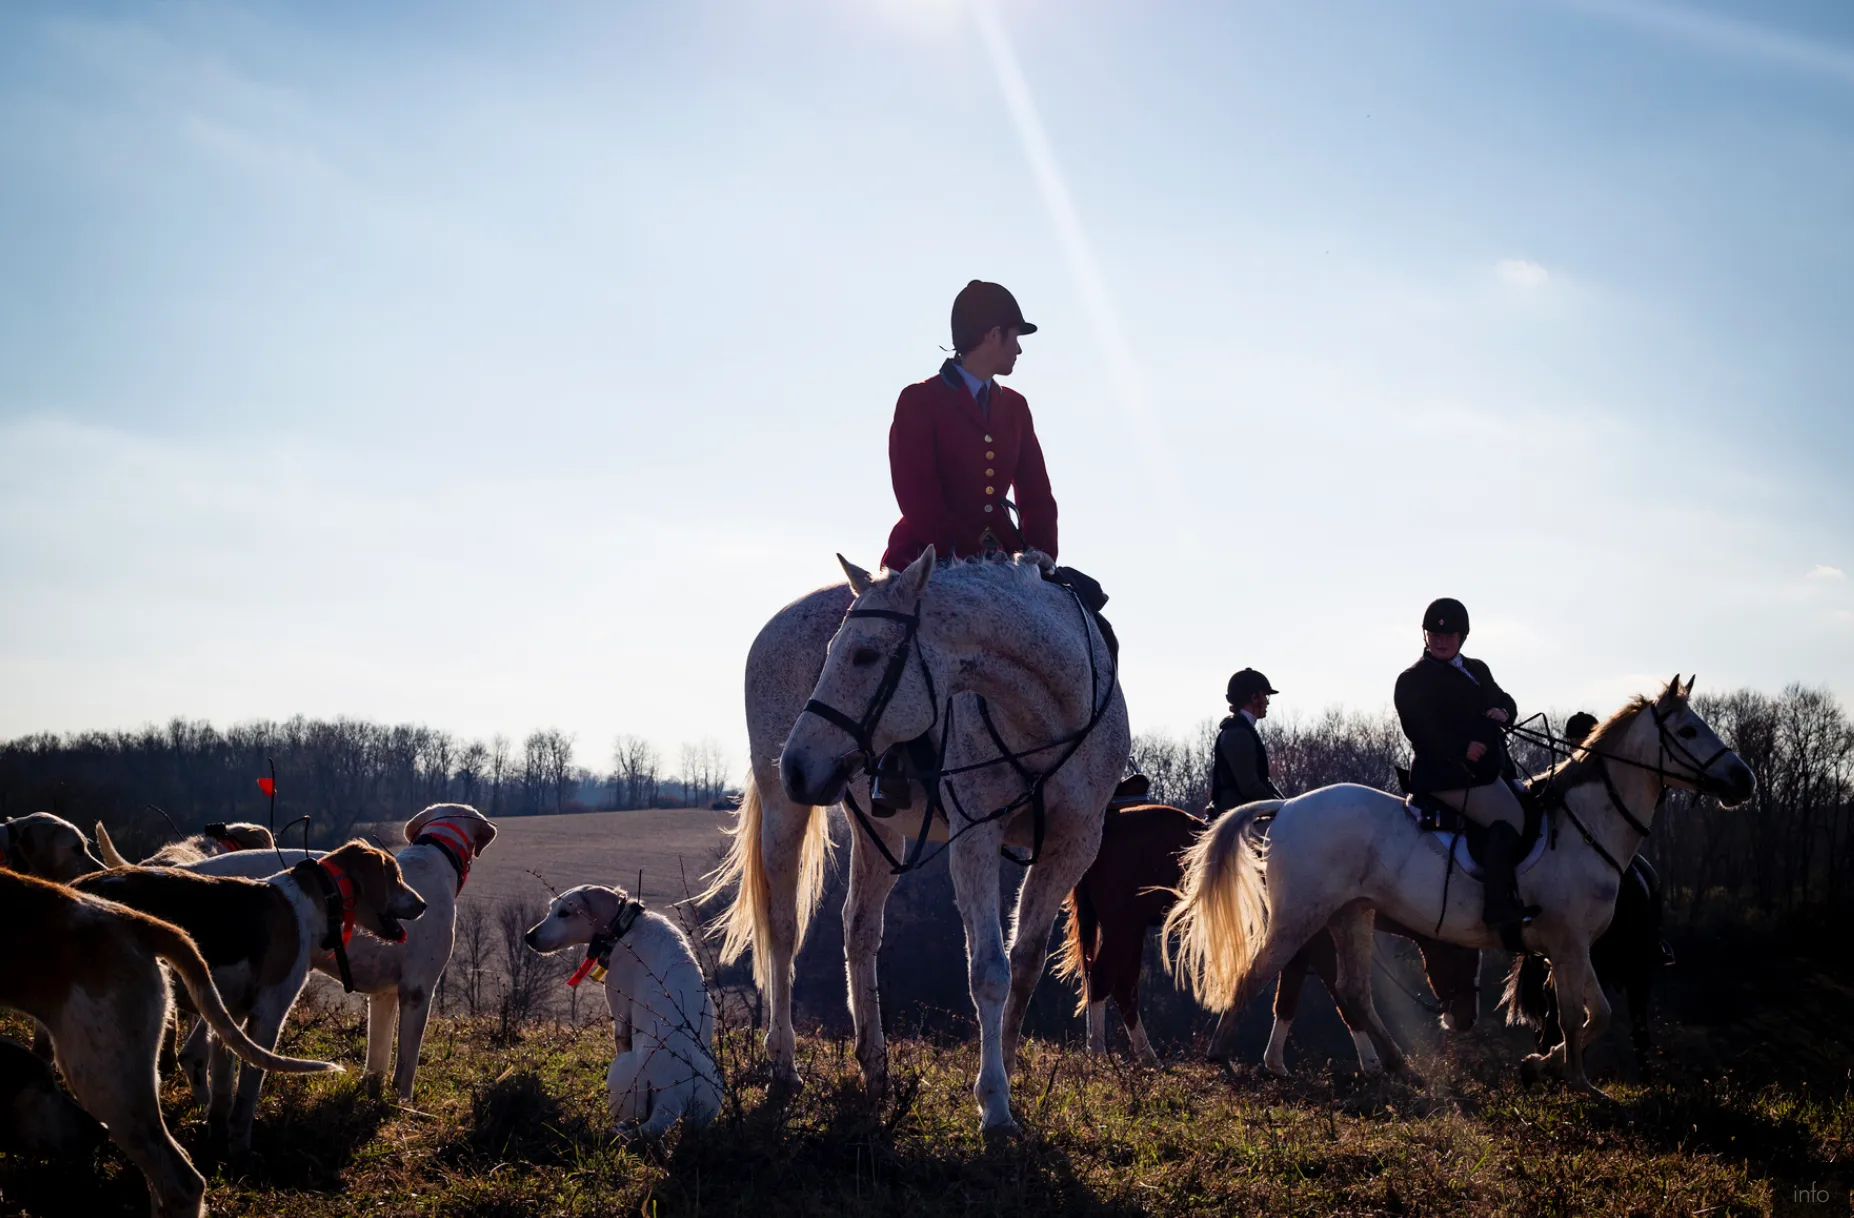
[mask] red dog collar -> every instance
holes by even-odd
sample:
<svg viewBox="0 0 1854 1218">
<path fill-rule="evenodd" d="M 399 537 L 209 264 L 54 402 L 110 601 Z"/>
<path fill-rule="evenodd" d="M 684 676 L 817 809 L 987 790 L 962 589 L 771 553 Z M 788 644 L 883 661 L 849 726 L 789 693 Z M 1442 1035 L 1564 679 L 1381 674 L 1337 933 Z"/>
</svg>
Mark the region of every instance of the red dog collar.
<svg viewBox="0 0 1854 1218">
<path fill-rule="evenodd" d="M 341 904 L 340 938 L 343 947 L 347 946 L 352 937 L 355 917 L 354 908 L 354 887 L 352 881 L 343 868 L 328 858 L 323 858 L 319 864 L 339 892 Z"/>
<path fill-rule="evenodd" d="M 458 892 L 462 890 L 468 878 L 474 853 L 474 843 L 470 836 L 455 825 L 442 821 L 438 821 L 425 826 L 412 844 L 432 844 L 439 848 L 458 875 Z"/>
</svg>

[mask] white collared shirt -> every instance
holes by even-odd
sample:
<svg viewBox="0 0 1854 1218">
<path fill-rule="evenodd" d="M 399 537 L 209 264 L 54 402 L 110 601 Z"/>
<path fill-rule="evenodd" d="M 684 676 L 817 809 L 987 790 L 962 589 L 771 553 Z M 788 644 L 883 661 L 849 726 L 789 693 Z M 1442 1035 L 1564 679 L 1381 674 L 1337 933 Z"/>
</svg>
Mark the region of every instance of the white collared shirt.
<svg viewBox="0 0 1854 1218">
<path fill-rule="evenodd" d="M 1253 713 L 1245 708 L 1238 709 L 1238 714 L 1246 720 L 1252 728 L 1257 726 L 1257 720 Z"/>
</svg>

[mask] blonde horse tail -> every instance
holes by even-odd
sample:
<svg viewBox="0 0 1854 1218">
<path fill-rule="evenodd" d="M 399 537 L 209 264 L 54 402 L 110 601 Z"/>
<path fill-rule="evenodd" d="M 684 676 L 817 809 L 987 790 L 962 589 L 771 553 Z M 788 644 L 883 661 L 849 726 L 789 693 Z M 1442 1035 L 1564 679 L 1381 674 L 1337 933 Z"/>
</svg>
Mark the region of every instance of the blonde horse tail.
<svg viewBox="0 0 1854 1218">
<path fill-rule="evenodd" d="M 720 959 L 723 964 L 735 963 L 751 945 L 755 983 L 763 993 L 771 988 L 771 958 L 764 949 L 772 923 L 772 890 L 764 858 L 762 839 L 764 808 L 757 782 L 749 775 L 734 827 L 725 831 L 731 840 L 723 861 L 709 877 L 709 887 L 696 898 L 704 903 L 734 889 L 733 901 L 708 932 L 721 940 Z M 833 850 L 825 808 L 811 806 L 800 852 L 797 900 L 797 936 L 792 948 L 794 955 L 802 945 L 813 913 L 821 902 Z"/>
<path fill-rule="evenodd" d="M 120 854 L 107 832 L 103 823 L 99 820 L 95 825 L 95 839 L 100 857 L 108 867 L 114 868 L 131 866 L 130 862 Z"/>
<path fill-rule="evenodd" d="M 1080 886 L 1070 892 L 1065 904 L 1068 912 L 1067 926 L 1062 945 L 1053 964 L 1054 975 L 1060 980 L 1078 982 L 1080 990 L 1076 1014 L 1085 1014 L 1089 1000 L 1089 987 L 1088 983 L 1090 959 L 1096 946 L 1098 933 L 1098 914 Z"/>
<path fill-rule="evenodd" d="M 1227 812 L 1185 852 L 1179 898 L 1163 925 L 1164 960 L 1168 972 L 1184 975 L 1198 1001 L 1214 1013 L 1228 1010 L 1254 963 L 1267 931 L 1270 915 L 1265 879 L 1267 842 L 1255 829 L 1255 816 L 1278 809 L 1282 801 L 1262 801 Z"/>
</svg>

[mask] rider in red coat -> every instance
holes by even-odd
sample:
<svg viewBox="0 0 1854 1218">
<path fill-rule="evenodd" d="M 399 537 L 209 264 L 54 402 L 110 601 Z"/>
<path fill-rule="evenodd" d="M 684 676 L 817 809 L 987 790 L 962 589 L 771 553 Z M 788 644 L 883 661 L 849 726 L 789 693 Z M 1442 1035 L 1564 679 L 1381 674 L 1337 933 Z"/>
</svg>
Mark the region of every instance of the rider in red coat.
<svg viewBox="0 0 1854 1218">
<path fill-rule="evenodd" d="M 1033 549 L 1057 556 L 1057 507 L 1025 397 L 998 384 L 994 377 L 1010 374 L 1021 350 L 1018 338 L 1037 329 L 1025 321 L 1013 296 L 1000 285 L 973 280 L 958 294 L 952 310 L 952 335 L 957 355 L 945 362 L 936 376 L 906 387 L 899 396 L 888 440 L 892 479 L 902 516 L 891 532 L 882 563 L 891 570 L 907 566 L 931 543 L 941 558 L 964 557 L 995 549 L 1013 553 Z"/>
</svg>

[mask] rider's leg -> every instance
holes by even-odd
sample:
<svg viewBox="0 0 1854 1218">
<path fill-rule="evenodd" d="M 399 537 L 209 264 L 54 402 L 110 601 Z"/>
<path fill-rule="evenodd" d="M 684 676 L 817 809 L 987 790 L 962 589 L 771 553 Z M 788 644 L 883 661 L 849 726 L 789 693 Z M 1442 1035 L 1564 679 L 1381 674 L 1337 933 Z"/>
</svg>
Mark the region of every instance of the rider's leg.
<svg viewBox="0 0 1854 1218">
<path fill-rule="evenodd" d="M 892 816 L 896 811 L 912 808 L 917 785 L 916 775 L 932 770 L 937 761 L 930 738 L 924 735 L 913 740 L 897 743 L 882 753 L 876 762 L 871 790 L 872 814 L 880 819 Z"/>
<path fill-rule="evenodd" d="M 1436 793 L 1436 797 L 1488 830 L 1483 860 L 1484 922 L 1492 926 L 1505 926 L 1522 921 L 1527 914 L 1518 898 L 1516 869 L 1519 859 L 1524 812 L 1510 786 L 1501 780 L 1485 785 Z"/>
</svg>

